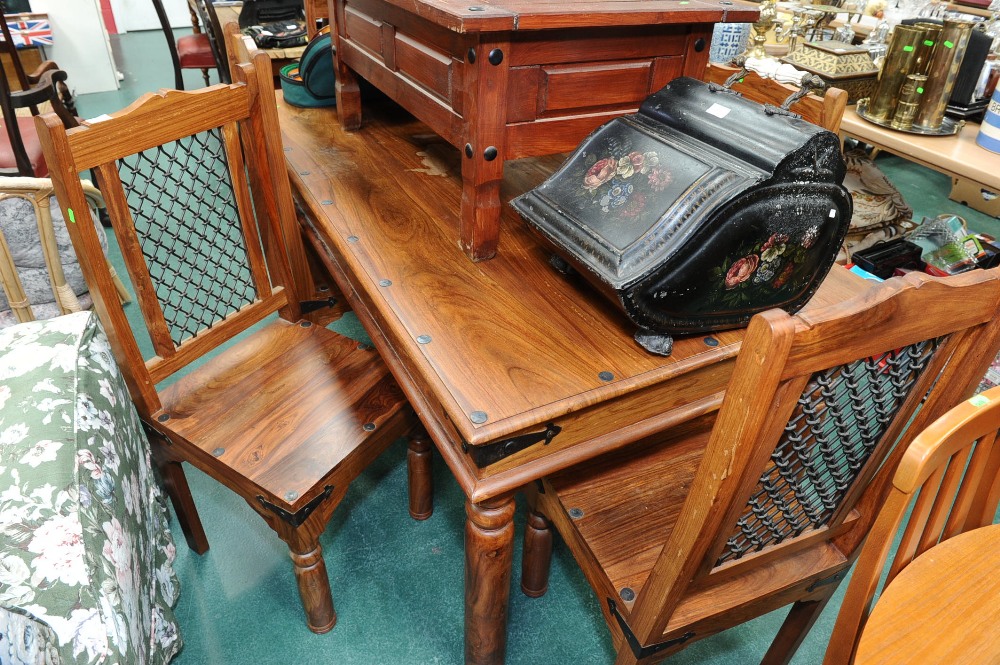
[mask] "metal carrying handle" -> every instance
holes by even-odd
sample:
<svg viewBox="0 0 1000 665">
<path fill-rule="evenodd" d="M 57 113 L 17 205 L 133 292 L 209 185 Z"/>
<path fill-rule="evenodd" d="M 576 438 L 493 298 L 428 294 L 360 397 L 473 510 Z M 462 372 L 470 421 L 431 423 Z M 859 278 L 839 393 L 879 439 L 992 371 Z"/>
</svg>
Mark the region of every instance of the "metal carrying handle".
<svg viewBox="0 0 1000 665">
<path fill-rule="evenodd" d="M 733 74 L 721 85 L 713 82 L 708 83 L 709 89 L 713 92 L 725 92 L 739 96 L 743 96 L 739 92 L 732 90 L 732 86 L 749 73 L 749 70 L 745 67 L 746 57 L 743 55 L 739 55 L 733 61 L 740 70 Z"/>
<path fill-rule="evenodd" d="M 766 103 L 762 105 L 766 115 L 779 115 L 801 119 L 801 115 L 791 111 L 790 107 L 812 91 L 822 91 L 826 89 L 826 84 L 819 76 L 812 74 L 806 74 L 800 81 L 799 89 L 790 95 L 778 106 Z M 713 92 L 722 92 L 742 96 L 739 92 L 732 90 L 732 86 L 748 75 L 750 71 L 746 66 L 746 56 L 740 55 L 732 62 L 740 69 L 725 80 L 724 84 L 708 83 L 709 89 Z"/>
<path fill-rule="evenodd" d="M 787 98 L 783 102 L 780 107 L 786 111 L 795 103 L 814 90 L 818 92 L 823 92 L 826 88 L 826 83 L 819 76 L 812 74 L 808 74 L 801 79 L 799 90 L 793 93 Z"/>
</svg>

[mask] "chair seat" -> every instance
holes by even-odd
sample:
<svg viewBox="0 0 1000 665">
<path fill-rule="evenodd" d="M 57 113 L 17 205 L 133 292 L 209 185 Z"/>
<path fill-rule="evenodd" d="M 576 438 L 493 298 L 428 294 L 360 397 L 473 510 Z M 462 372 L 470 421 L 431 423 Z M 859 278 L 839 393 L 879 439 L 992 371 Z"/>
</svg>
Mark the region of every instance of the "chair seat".
<svg viewBox="0 0 1000 665">
<path fill-rule="evenodd" d="M 185 35 L 177 39 L 177 49 L 181 68 L 205 68 L 210 69 L 216 67 L 216 62 L 209 37 L 206 33 L 198 33 Z"/>
<path fill-rule="evenodd" d="M 44 177 L 48 176 L 48 170 L 39 140 L 32 116 L 17 117 L 18 128 L 35 177 Z M 6 132 L 0 132 L 0 169 L 17 169 L 16 159 L 11 147 L 9 138 Z"/>
<path fill-rule="evenodd" d="M 622 600 L 621 589 L 629 588 L 638 596 L 675 524 L 702 458 L 716 415 L 708 414 L 672 429 L 664 435 L 632 446 L 625 452 L 617 452 L 615 464 L 611 468 L 603 457 L 548 478 L 544 492 L 539 498 L 554 521 L 564 519 L 569 510 L 582 510 L 582 516 L 571 520 L 576 542 L 566 541 L 584 570 L 590 571 L 591 584 L 603 591 L 604 597 L 614 599 L 623 616 L 627 618 L 635 600 Z M 704 588 L 688 594 L 673 612 L 663 639 L 668 640 L 690 631 L 700 635 L 729 626 L 720 620 L 726 613 L 778 591 L 805 587 L 814 582 L 803 571 L 823 571 L 848 563 L 847 558 L 833 547 L 810 547 L 773 565 L 757 564 L 730 575 L 720 567 L 721 575 L 709 577 Z M 775 610 L 788 601 L 780 600 L 773 602 Z"/>
<path fill-rule="evenodd" d="M 162 391 L 163 411 L 155 416 L 164 428 L 190 444 L 184 453 L 193 464 L 230 487 L 238 477 L 251 485 L 237 488 L 244 495 L 263 496 L 269 503 L 295 514 L 331 484 L 336 484 L 333 493 L 340 496 L 354 476 L 408 428 L 410 410 L 382 360 L 375 351 L 360 349 L 358 343 L 318 325 L 277 320 L 238 345 L 224 351 Z M 397 436 L 386 436 L 386 430 L 397 430 Z"/>
</svg>

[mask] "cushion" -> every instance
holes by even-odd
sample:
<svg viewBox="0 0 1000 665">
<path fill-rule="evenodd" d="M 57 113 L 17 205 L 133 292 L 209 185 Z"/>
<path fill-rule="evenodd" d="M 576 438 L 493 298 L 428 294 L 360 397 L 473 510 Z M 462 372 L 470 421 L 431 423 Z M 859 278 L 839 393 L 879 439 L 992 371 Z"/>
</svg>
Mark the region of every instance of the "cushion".
<svg viewBox="0 0 1000 665">
<path fill-rule="evenodd" d="M 182 68 L 201 68 L 208 69 L 216 67 L 216 61 L 211 46 L 210 39 L 206 33 L 197 33 L 183 36 L 177 39 L 177 47 L 180 64 Z"/>
<path fill-rule="evenodd" d="M 34 116 L 17 116 L 17 122 L 20 135 L 33 170 L 33 174 L 22 174 L 37 177 L 45 177 L 48 173 L 47 167 L 34 123 Z M 17 169 L 15 156 L 10 144 L 10 140 L 5 126 L 0 134 L 0 169 Z"/>
<path fill-rule="evenodd" d="M 148 441 L 104 334 L 92 312 L 82 312 L 47 320 L 20 324 L 0 330 L 0 662 L 153 665 L 167 663 L 182 645 L 172 610 L 179 589 L 172 565 L 175 551 L 159 489 L 153 477 Z"/>
<path fill-rule="evenodd" d="M 33 206 L 27 199 L 16 197 L 0 200 L 0 228 L 10 248 L 14 264 L 20 278 L 35 319 L 53 318 L 61 313 L 54 296 L 43 254 Z M 50 197 L 50 207 L 57 246 L 68 285 L 78 297 L 82 308 L 89 308 L 92 303 L 58 203 L 54 197 Z M 18 321 L 11 310 L 5 293 L 0 288 L 0 329 L 14 324 Z M 102 245 L 107 251 L 107 237 L 92 210 L 91 214 Z"/>
</svg>

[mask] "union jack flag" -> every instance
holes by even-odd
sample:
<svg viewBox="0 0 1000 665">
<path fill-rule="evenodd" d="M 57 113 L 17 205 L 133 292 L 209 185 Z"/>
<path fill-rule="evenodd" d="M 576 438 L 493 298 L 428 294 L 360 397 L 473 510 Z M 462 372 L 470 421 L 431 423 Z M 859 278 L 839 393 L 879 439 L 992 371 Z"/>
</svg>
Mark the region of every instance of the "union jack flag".
<svg viewBox="0 0 1000 665">
<path fill-rule="evenodd" d="M 8 20 L 8 25 L 14 45 L 18 48 L 40 45 L 53 45 L 53 39 L 51 26 L 48 18 L 42 19 L 28 19 L 12 21 Z"/>
</svg>

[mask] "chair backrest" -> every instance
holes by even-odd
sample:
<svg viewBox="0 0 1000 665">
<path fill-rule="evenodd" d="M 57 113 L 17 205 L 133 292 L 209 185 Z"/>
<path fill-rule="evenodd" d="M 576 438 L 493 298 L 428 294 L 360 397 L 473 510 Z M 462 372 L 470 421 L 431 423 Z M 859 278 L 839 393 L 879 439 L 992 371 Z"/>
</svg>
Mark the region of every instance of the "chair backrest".
<svg viewBox="0 0 1000 665">
<path fill-rule="evenodd" d="M 183 77 L 177 45 L 169 19 L 161 0 L 151 0 L 160 26 L 167 44 L 168 51 L 174 71 L 175 79 L 175 89 L 184 89 Z"/>
<path fill-rule="evenodd" d="M 24 90 L 29 87 L 28 77 L 23 67 L 8 25 L 6 21 L 0 21 L 0 32 L 2 32 L 3 41 L 0 45 L 0 52 L 7 54 L 14 71 L 14 74 L 20 85 L 20 89 Z"/>
<path fill-rule="evenodd" d="M 964 532 L 991 524 L 1000 502 L 1000 446 L 996 443 L 1000 422 L 1000 386 L 957 405 L 916 437 L 906 451 L 894 475 L 891 489 L 859 557 L 838 616 L 825 663 L 846 663 L 851 661 L 876 592 L 886 587 L 915 558 L 936 545 Z M 881 583 L 884 568 L 901 523 L 912 505 L 911 511 L 892 562 Z"/>
<path fill-rule="evenodd" d="M 919 273 L 893 279 L 852 300 L 797 316 L 776 309 L 753 317 L 703 457 L 676 524 L 631 611 L 629 622 L 642 645 L 659 638 L 684 595 L 766 568 L 768 579 L 785 575 L 796 584 L 819 582 L 838 566 L 846 570 L 871 525 L 899 458 L 912 434 L 972 392 L 1000 345 L 1000 327 L 993 323 L 1000 309 L 1000 269 L 938 280 Z M 792 251 L 785 238 L 774 241 Z"/>
<path fill-rule="evenodd" d="M 209 37 L 211 47 L 221 81 L 228 83 L 232 81 L 231 73 L 227 65 L 226 45 L 221 23 L 213 0 L 188 0 L 190 9 L 195 12 L 204 30 Z"/>
<path fill-rule="evenodd" d="M 40 173 L 33 164 L 30 147 L 35 141 L 35 132 L 22 126 L 18 121 L 17 109 L 28 108 L 34 116 L 46 103 L 66 127 L 76 126 L 79 122 L 65 107 L 57 87 L 58 83 L 65 83 L 67 76 L 62 70 L 52 69 L 44 72 L 36 83 L 31 84 L 24 90 L 12 91 L 8 85 L 3 66 L 0 63 L 0 107 L 5 131 L 0 140 L 9 151 L 13 158 L 12 163 L 0 164 L 0 176 L 14 176 L 29 177 L 45 174 L 43 168 Z"/>
<path fill-rule="evenodd" d="M 827 88 L 822 97 L 810 92 L 793 104 L 790 110 L 802 116 L 806 120 L 838 134 L 847 102 L 848 95 L 844 90 L 837 88 Z M 747 72 L 740 83 L 731 87 L 746 98 L 759 103 L 779 106 L 799 88 L 781 83 L 773 79 L 764 79 L 754 72 Z M 739 72 L 740 68 L 714 63 L 710 63 L 706 71 L 705 81 L 723 84 L 733 75 Z"/>
<path fill-rule="evenodd" d="M 277 128 L 277 112 L 271 92 L 268 56 L 259 53 L 251 64 L 240 67 L 238 84 L 222 84 L 192 92 L 165 91 L 145 95 L 129 107 L 106 118 L 69 131 L 51 114 L 36 119 L 58 197 L 97 309 L 141 415 L 148 417 L 161 408 L 155 385 L 276 311 L 289 320 L 299 319 L 298 296 L 290 283 L 284 240 L 286 227 L 296 224 Z M 74 212 L 86 205 L 77 174 L 86 168 L 95 170 L 153 348 L 153 357 L 145 359 L 117 298 L 93 231 L 85 224 L 73 224 Z"/>
<path fill-rule="evenodd" d="M 226 44 L 226 51 L 230 76 L 234 75 L 241 63 L 249 62 L 254 53 L 260 50 L 250 36 L 243 33 L 235 21 L 231 21 L 222 26 L 223 38 Z"/>
<path fill-rule="evenodd" d="M 26 72 L 20 53 L 15 44 L 8 25 L 5 21 L 0 23 L 0 30 L 4 39 L 0 44 L 0 52 L 6 55 L 7 59 L 0 59 L 0 70 L 10 68 L 18 82 L 18 90 L 28 90 L 40 81 L 45 72 L 59 70 L 58 64 L 51 60 L 41 61 L 32 72 Z M 75 101 L 67 83 L 65 75 L 61 73 L 53 80 L 62 103 L 69 115 L 76 116 Z M 32 114 L 38 114 L 38 109 L 32 109 Z M 5 78 L 10 88 L 9 80 Z"/>
</svg>

